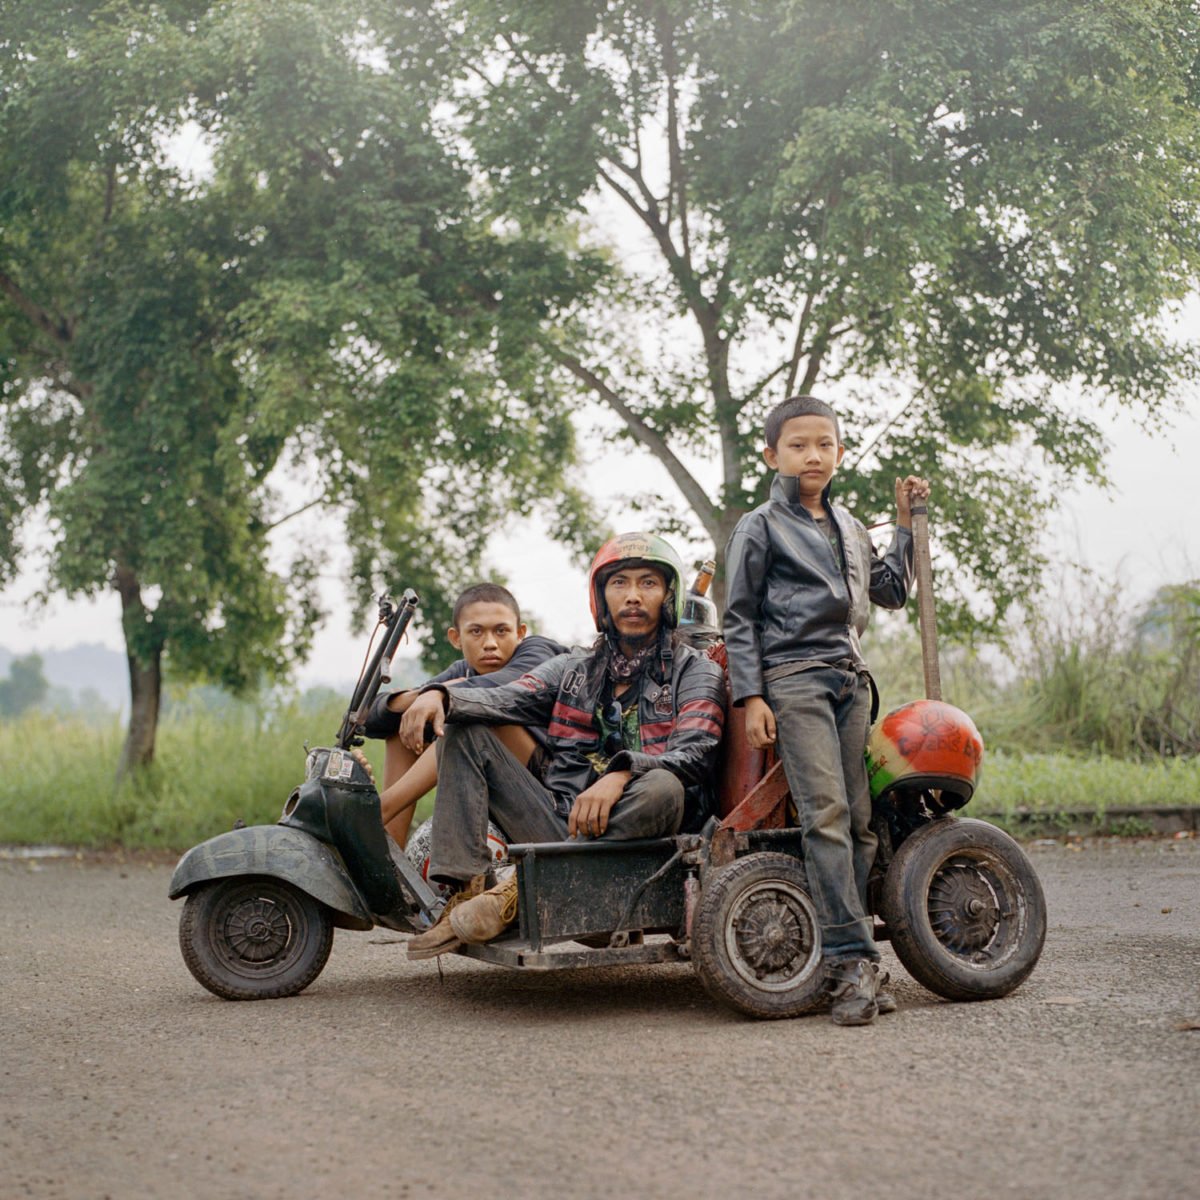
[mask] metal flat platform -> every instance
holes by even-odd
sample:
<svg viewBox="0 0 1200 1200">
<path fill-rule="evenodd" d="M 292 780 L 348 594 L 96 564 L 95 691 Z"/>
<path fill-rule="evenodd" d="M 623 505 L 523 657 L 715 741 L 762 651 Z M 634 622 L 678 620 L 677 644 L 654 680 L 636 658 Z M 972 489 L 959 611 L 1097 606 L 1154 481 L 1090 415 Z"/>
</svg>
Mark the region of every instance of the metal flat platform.
<svg viewBox="0 0 1200 1200">
<path fill-rule="evenodd" d="M 574 943 L 561 944 L 553 949 L 535 950 L 527 939 L 515 938 L 481 945 L 464 945 L 456 951 L 459 955 L 503 966 L 544 971 L 598 966 L 637 965 L 688 961 L 680 944 L 670 939 L 658 940 L 616 948 L 586 948 Z"/>
</svg>

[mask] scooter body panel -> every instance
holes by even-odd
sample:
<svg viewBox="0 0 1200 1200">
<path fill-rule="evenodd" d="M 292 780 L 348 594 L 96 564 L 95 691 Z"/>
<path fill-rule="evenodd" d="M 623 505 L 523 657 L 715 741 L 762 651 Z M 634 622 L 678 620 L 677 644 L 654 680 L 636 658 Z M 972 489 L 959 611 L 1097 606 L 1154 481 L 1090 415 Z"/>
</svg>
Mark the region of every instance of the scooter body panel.
<svg viewBox="0 0 1200 1200">
<path fill-rule="evenodd" d="M 169 898 L 177 899 L 199 884 L 216 879 L 240 876 L 261 875 L 282 879 L 313 897 L 332 911 L 334 923 L 340 927 L 362 930 L 371 929 L 376 923 L 335 850 L 306 832 L 280 825 L 259 825 L 235 830 L 218 835 L 189 850 L 178 863 L 169 886 Z"/>
<path fill-rule="evenodd" d="M 391 927 L 420 930 L 436 917 L 442 902 L 384 830 L 380 815 L 380 798 L 363 765 L 342 750 L 321 748 L 310 751 L 306 780 L 291 794 L 279 824 L 304 832 L 335 847 L 350 878 L 377 921 Z"/>
</svg>

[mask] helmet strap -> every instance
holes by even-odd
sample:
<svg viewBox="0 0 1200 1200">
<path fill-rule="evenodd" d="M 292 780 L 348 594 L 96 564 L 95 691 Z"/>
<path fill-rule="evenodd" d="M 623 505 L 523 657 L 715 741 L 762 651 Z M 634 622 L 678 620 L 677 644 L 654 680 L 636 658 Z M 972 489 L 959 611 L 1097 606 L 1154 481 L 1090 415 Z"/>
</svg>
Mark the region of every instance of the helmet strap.
<svg viewBox="0 0 1200 1200">
<path fill-rule="evenodd" d="M 671 584 L 667 587 L 660 618 L 661 625 L 672 628 L 677 624 L 676 601 L 675 585 Z"/>
</svg>

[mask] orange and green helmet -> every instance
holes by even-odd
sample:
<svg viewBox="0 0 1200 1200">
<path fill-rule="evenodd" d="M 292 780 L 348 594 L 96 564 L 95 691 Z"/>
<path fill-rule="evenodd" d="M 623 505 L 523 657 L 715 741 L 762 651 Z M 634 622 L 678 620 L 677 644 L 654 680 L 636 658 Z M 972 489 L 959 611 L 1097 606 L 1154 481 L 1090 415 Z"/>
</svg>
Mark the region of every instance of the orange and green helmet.
<svg viewBox="0 0 1200 1200">
<path fill-rule="evenodd" d="M 604 595 L 604 585 L 618 567 L 645 565 L 659 569 L 665 573 L 668 592 L 662 614 L 663 623 L 672 628 L 678 625 L 683 612 L 685 592 L 683 563 L 674 549 L 660 536 L 643 532 L 617 534 L 603 544 L 595 556 L 589 569 L 588 586 L 590 607 L 596 629 L 604 632 L 608 621 L 608 613 Z"/>
<path fill-rule="evenodd" d="M 891 711 L 876 723 L 870 734 L 867 751 L 868 774 L 872 798 L 878 799 L 903 791 L 937 791 L 958 802 L 945 804 L 949 809 L 965 805 L 977 787 L 983 755 L 982 738 L 970 717 L 960 709 L 941 701 L 918 700 Z"/>
</svg>

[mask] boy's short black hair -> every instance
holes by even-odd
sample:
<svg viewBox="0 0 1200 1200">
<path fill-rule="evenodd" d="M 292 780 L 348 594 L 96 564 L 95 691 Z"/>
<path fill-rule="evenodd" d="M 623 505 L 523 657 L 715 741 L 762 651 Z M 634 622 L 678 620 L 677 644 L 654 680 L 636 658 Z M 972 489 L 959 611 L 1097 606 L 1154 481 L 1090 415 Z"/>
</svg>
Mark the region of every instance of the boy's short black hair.
<svg viewBox="0 0 1200 1200">
<path fill-rule="evenodd" d="M 767 416 L 764 429 L 766 444 L 771 450 L 775 450 L 785 422 L 793 418 L 813 415 L 827 418 L 833 423 L 838 444 L 841 445 L 840 427 L 836 413 L 828 403 L 810 395 L 797 395 L 780 402 Z"/>
<path fill-rule="evenodd" d="M 458 628 L 462 611 L 471 604 L 480 603 L 492 603 L 504 605 L 513 611 L 517 625 L 521 625 L 521 617 L 518 602 L 509 590 L 498 584 L 486 582 L 470 586 L 457 597 L 454 605 L 452 617 L 452 628 Z"/>
</svg>

